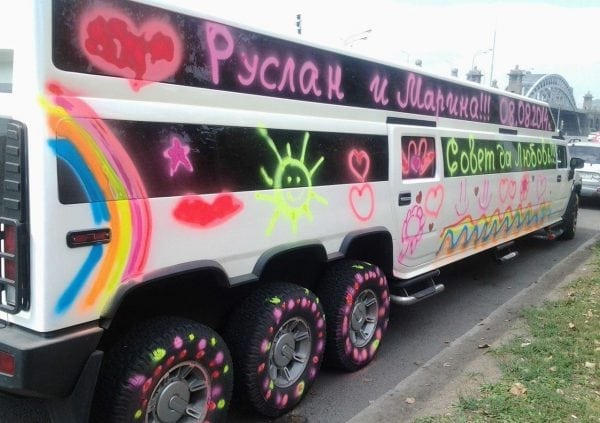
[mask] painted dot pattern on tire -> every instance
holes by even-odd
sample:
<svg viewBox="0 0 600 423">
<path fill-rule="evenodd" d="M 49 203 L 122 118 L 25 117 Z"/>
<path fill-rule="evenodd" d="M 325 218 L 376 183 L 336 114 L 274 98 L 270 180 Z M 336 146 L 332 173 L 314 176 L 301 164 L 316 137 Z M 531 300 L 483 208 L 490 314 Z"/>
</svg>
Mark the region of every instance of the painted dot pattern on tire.
<svg viewBox="0 0 600 423">
<path fill-rule="evenodd" d="M 388 326 L 390 305 L 390 299 L 386 276 L 379 267 L 368 263 L 354 260 L 343 260 L 331 265 L 326 272 L 318 292 L 322 302 L 327 318 L 327 340 L 326 357 L 329 364 L 347 371 L 355 371 L 363 367 L 373 360 L 380 346 Z M 353 341 L 351 331 L 356 336 L 356 330 L 352 328 L 352 315 L 355 307 L 364 293 L 368 293 L 372 299 L 376 299 L 377 309 L 373 311 L 370 317 L 375 318 L 374 326 L 369 330 L 370 335 L 363 345 Z"/>
<path fill-rule="evenodd" d="M 346 303 L 341 311 L 343 316 L 342 335 L 344 338 L 345 352 L 359 366 L 372 360 L 379 346 L 385 332 L 387 330 L 390 301 L 386 278 L 378 267 L 366 267 L 362 265 L 356 264 L 351 267 L 357 271 L 354 275 L 354 285 L 347 285 Z M 352 308 L 363 287 L 370 281 L 376 281 L 376 283 L 381 289 L 381 293 L 378 299 L 378 325 L 373 336 L 373 340 L 364 347 L 357 347 L 352 342 L 349 333 L 349 328 L 352 312 Z"/>
<path fill-rule="evenodd" d="M 278 297 L 271 297 L 266 301 L 276 306 L 272 310 L 273 325 L 268 327 L 261 345 L 262 360 L 257 370 L 262 380 L 261 388 L 264 399 L 274 407 L 281 409 L 286 408 L 291 398 L 295 404 L 299 402 L 305 391 L 307 381 L 301 379 L 287 388 L 276 387 L 268 372 L 267 365 L 272 345 L 271 341 L 278 326 L 282 323 L 282 319 L 294 314 L 296 309 L 312 314 L 316 323 L 315 345 L 308 360 L 306 375 L 308 382 L 312 382 L 315 378 L 320 367 L 325 345 L 325 322 L 318 298 L 309 298 L 310 291 L 305 290 L 307 297 L 283 300 Z"/>
<path fill-rule="evenodd" d="M 225 359 L 225 353 L 220 348 L 219 341 L 214 337 L 207 338 L 203 337 L 198 338 L 195 333 L 191 332 L 186 335 L 176 336 L 170 345 L 155 348 L 150 354 L 149 358 L 155 367 L 146 374 L 134 374 L 129 379 L 130 388 L 139 391 L 139 402 L 132 419 L 141 421 L 146 412 L 149 400 L 153 390 L 161 378 L 169 369 L 178 364 L 190 360 L 207 363 L 205 368 L 211 380 L 210 391 L 207 396 L 207 413 L 204 422 L 209 423 L 212 412 L 225 409 L 228 405 L 223 387 L 219 382 L 220 377 L 232 371 Z"/>
</svg>

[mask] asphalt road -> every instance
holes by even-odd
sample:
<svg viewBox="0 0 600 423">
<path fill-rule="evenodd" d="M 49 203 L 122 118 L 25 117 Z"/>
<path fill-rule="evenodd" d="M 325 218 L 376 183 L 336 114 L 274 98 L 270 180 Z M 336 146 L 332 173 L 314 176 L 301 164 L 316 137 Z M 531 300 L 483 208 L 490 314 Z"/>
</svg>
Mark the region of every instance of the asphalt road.
<svg viewBox="0 0 600 423">
<path fill-rule="evenodd" d="M 497 265 L 487 252 L 442 269 L 439 280 L 447 286 L 444 292 L 421 303 L 408 307 L 392 307 L 388 331 L 375 361 L 361 371 L 349 374 L 323 369 L 306 398 L 296 409 L 282 420 L 298 422 L 345 422 L 395 386 L 452 342 L 488 316 L 498 307 L 535 281 L 550 268 L 600 231 L 600 204 L 583 203 L 580 211 L 576 238 L 571 241 L 550 241 L 528 238 L 517 241 L 517 249 L 521 255 L 505 265 Z M 0 423 L 18 422 L 29 423 L 50 421 L 43 404 L 38 400 L 8 398 L 0 394 Z M 262 422 L 269 421 L 250 413 L 233 410 L 230 417 L 231 422 Z"/>
</svg>

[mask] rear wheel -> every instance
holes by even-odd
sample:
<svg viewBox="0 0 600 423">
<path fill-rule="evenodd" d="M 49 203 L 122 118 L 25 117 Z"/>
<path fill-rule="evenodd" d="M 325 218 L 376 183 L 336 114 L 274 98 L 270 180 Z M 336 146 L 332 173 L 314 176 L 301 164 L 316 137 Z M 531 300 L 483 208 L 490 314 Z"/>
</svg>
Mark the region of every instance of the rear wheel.
<svg viewBox="0 0 600 423">
<path fill-rule="evenodd" d="M 350 260 L 343 260 L 333 264 L 327 269 L 318 292 L 327 318 L 327 334 L 326 359 L 329 364 L 347 371 L 355 371 L 367 365 L 374 357 L 387 328 L 390 303 L 387 280 L 382 271 L 376 266 L 365 262 Z"/>
<path fill-rule="evenodd" d="M 177 318 L 158 318 L 139 325 L 108 352 L 104 360 L 93 406 L 93 420 L 99 422 L 149 422 L 164 423 L 208 421 L 212 422 L 225 421 L 231 395 L 233 380 L 231 358 L 226 345 L 216 332 L 193 321 Z"/>
<path fill-rule="evenodd" d="M 282 283 L 270 285 L 259 289 L 244 302 L 231 318 L 226 331 L 226 338 L 231 346 L 236 376 L 236 395 L 242 398 L 261 414 L 272 417 L 278 416 L 290 410 L 298 404 L 311 386 L 320 368 L 325 344 L 325 325 L 323 311 L 316 296 L 308 290 L 293 284 Z"/>
</svg>

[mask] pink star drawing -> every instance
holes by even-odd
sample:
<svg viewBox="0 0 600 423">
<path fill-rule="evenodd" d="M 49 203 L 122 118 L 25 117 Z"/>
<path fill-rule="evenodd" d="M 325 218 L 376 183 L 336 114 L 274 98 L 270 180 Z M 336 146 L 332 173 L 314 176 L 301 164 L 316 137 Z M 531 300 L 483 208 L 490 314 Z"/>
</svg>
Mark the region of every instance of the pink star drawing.
<svg viewBox="0 0 600 423">
<path fill-rule="evenodd" d="M 172 137 L 170 147 L 163 152 L 163 156 L 169 159 L 169 164 L 170 176 L 173 176 L 181 164 L 185 169 L 191 172 L 193 171 L 193 167 L 188 157 L 190 151 L 190 147 L 184 144 L 176 137 Z"/>
</svg>

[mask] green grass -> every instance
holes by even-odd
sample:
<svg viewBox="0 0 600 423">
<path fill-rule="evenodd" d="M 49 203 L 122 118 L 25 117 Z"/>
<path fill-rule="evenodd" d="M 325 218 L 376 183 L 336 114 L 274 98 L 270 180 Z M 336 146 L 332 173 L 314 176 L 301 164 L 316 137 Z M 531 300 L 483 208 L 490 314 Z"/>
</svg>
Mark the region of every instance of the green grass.
<svg viewBox="0 0 600 423">
<path fill-rule="evenodd" d="M 563 300 L 545 303 L 542 307 L 525 311 L 524 316 L 530 333 L 525 337 L 518 337 L 493 352 L 502 370 L 502 377 L 497 383 L 481 386 L 478 397 L 462 397 L 450 415 L 421 418 L 416 421 L 423 423 L 456 422 L 600 422 L 600 249 L 597 248 L 589 276 L 575 282 L 566 289 Z M 522 384 L 527 392 L 519 395 L 509 391 L 517 383 Z"/>
</svg>

